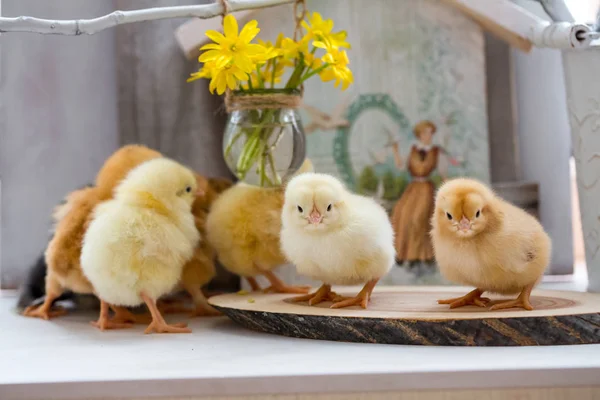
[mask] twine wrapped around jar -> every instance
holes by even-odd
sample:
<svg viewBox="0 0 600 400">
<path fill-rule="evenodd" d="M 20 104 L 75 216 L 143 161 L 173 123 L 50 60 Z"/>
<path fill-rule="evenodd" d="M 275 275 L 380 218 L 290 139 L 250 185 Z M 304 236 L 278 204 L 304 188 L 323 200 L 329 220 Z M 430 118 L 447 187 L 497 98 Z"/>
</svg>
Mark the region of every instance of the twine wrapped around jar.
<svg viewBox="0 0 600 400">
<path fill-rule="evenodd" d="M 225 104 L 227 112 L 256 109 L 298 109 L 302 103 L 302 96 L 301 92 L 293 93 L 289 94 L 285 93 L 259 93 L 255 92 L 239 93 L 231 92 L 227 91 L 225 97 Z"/>
</svg>

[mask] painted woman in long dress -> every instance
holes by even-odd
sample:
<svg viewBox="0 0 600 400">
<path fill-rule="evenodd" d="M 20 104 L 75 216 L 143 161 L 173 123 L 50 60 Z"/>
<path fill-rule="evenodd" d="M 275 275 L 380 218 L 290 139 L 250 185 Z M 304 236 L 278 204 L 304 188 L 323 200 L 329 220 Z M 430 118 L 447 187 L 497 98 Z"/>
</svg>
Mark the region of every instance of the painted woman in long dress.
<svg viewBox="0 0 600 400">
<path fill-rule="evenodd" d="M 441 149 L 437 146 L 432 145 L 433 137 L 437 129 L 436 125 L 430 121 L 421 121 L 414 127 L 413 132 L 419 142 L 412 146 L 405 165 L 400 155 L 398 143 L 395 143 L 393 148 L 396 167 L 402 170 L 406 167 L 412 178 L 394 208 L 392 214 L 392 222 L 395 234 L 395 245 L 398 263 L 406 261 L 412 262 L 423 261 L 428 262 L 433 260 L 433 248 L 429 234 L 430 230 L 430 219 L 434 209 L 435 186 L 430 176 L 436 170 Z"/>
</svg>

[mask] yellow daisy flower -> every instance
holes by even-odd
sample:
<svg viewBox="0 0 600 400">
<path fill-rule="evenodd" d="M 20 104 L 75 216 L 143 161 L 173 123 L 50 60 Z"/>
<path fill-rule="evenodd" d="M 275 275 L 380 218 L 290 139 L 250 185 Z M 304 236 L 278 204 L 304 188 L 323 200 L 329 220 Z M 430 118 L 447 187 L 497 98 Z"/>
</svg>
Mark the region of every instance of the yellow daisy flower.
<svg viewBox="0 0 600 400">
<path fill-rule="evenodd" d="M 327 53 L 322 57 L 322 61 L 328 65 L 320 74 L 321 79 L 325 82 L 335 80 L 334 86 L 337 87 L 341 84 L 342 86 L 342 90 L 346 90 L 349 85 L 353 82 L 353 75 L 351 71 L 348 67 L 349 61 L 346 52 L 334 48 L 330 48 L 328 53 Z"/>
<path fill-rule="evenodd" d="M 209 89 L 212 94 L 216 90 L 217 94 L 221 95 L 225 92 L 227 88 L 234 91 L 237 87 L 239 81 L 248 80 L 247 76 L 248 74 L 236 65 L 231 63 L 220 69 L 214 69 L 211 81 L 210 80 Z"/>
<path fill-rule="evenodd" d="M 330 47 L 339 48 L 343 47 L 350 48 L 350 45 L 345 41 L 347 34 L 344 30 L 337 33 L 332 33 L 334 25 L 333 21 L 330 19 L 323 19 L 321 15 L 317 12 L 313 12 L 308 24 L 306 21 L 302 21 L 302 26 L 306 29 L 307 33 L 304 39 L 314 39 L 313 46 L 324 48 Z"/>
<path fill-rule="evenodd" d="M 281 55 L 281 50 L 275 46 L 269 41 L 263 41 L 259 39 L 258 42 L 261 47 L 262 47 L 262 51 L 254 56 L 252 58 L 255 63 L 260 65 L 263 64 L 270 59 L 277 57 Z"/>
<path fill-rule="evenodd" d="M 260 31 L 255 20 L 248 22 L 238 34 L 238 25 L 237 21 L 233 15 L 229 14 L 224 19 L 224 35 L 214 30 L 207 31 L 206 35 L 215 42 L 204 46 L 199 50 L 206 50 L 199 58 L 199 62 L 214 62 L 217 69 L 224 68 L 229 65 L 233 65 L 245 72 L 249 73 L 254 69 L 255 63 L 252 58 L 264 53 L 264 47 L 257 44 L 250 43 Z"/>
<path fill-rule="evenodd" d="M 213 74 L 213 72 L 215 69 L 215 64 L 214 62 L 212 63 L 205 63 L 202 68 L 198 71 L 191 74 L 189 78 L 188 77 L 187 82 L 191 82 L 200 79 L 204 78 L 211 79 Z"/>
</svg>

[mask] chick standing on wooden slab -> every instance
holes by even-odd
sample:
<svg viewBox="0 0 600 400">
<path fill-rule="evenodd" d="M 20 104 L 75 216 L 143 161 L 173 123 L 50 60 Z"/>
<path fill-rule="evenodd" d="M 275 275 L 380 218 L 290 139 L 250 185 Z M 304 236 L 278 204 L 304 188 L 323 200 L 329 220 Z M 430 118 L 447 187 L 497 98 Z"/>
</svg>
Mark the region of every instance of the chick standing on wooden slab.
<svg viewBox="0 0 600 400">
<path fill-rule="evenodd" d="M 439 190 L 436 197 L 435 210 L 432 220 L 432 236 L 436 259 L 442 274 L 451 281 L 477 288 L 463 297 L 437 301 L 441 304 L 450 304 L 450 309 L 472 304 L 483 308 L 490 300 L 481 296 L 485 291 L 502 294 L 515 294 L 520 293 L 517 299 L 500 303 L 491 307 L 492 310 L 519 307 L 529 310 L 533 309 L 530 300 L 531 291 L 540 280 L 550 260 L 551 250 L 551 241 L 541 225 L 533 216 L 498 197 L 485 185 L 475 180 L 462 178 L 447 182 Z"/>
<path fill-rule="evenodd" d="M 317 292 L 292 299 L 294 301 L 307 301 L 312 305 L 325 301 L 333 301 L 332 309 L 358 305 L 366 309 L 373 290 L 379 279 L 388 273 L 395 261 L 395 252 L 393 240 L 393 231 L 387 212 L 372 199 L 351 193 L 335 178 L 329 175 L 311 173 L 301 175 L 291 180 L 286 189 L 282 217 L 282 226 L 281 239 L 283 252 L 291 262 L 295 264 L 299 273 L 324 283 Z M 330 290 L 332 285 L 348 285 L 365 284 L 359 294 L 352 298 L 342 298 Z"/>
<path fill-rule="evenodd" d="M 107 322 L 109 304 L 120 306 L 137 306 L 145 302 L 152 316 L 152 321 L 145 332 L 172 333 L 190 333 L 185 324 L 167 325 L 156 305 L 157 299 L 173 290 L 180 280 L 184 264 L 191 259 L 200 239 L 191 210 L 197 191 L 197 179 L 191 171 L 172 160 L 161 158 L 146 162 L 132 170 L 115 191 L 115 198 L 95 208 L 93 219 L 85 235 L 81 256 L 82 269 L 101 301 L 101 310 L 97 325 L 101 326 Z"/>
<path fill-rule="evenodd" d="M 238 183 L 221 194 L 213 204 L 207 218 L 206 226 L 209 243 L 216 251 L 219 260 L 224 267 L 235 274 L 245 277 L 254 291 L 261 290 L 255 278 L 263 274 L 269 281 L 271 286 L 264 290 L 282 293 L 307 293 L 309 288 L 305 287 L 288 286 L 275 275 L 273 269 L 288 262 L 280 249 L 281 211 L 284 200 L 284 187 L 265 188 Z M 313 168 L 311 162 L 307 159 L 296 174 L 300 174 Z"/>
<path fill-rule="evenodd" d="M 143 146 L 135 145 L 129 145 L 121 148 L 111 155 L 106 161 L 96 177 L 96 186 L 81 189 L 73 192 L 68 195 L 65 203 L 56 208 L 53 216 L 56 223 L 53 236 L 45 252 L 45 259 L 47 266 L 45 281 L 45 300 L 40 306 L 32 305 L 24 310 L 23 315 L 47 320 L 65 313 L 62 309 L 52 310 L 52 303 L 66 290 L 81 294 L 93 294 L 93 288 L 81 271 L 80 258 L 83 237 L 88 225 L 93 209 L 102 202 L 111 198 L 113 190 L 130 170 L 141 163 L 155 158 L 162 157 L 160 153 Z M 117 308 L 117 320 L 126 320 L 134 323 L 138 318 L 125 310 Z"/>
</svg>

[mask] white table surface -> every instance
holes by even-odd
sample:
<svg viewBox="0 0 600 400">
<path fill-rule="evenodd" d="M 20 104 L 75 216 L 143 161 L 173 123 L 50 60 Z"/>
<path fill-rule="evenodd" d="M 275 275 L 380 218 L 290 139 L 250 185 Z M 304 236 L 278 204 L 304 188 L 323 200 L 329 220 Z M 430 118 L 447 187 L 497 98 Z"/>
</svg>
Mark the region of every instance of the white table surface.
<svg viewBox="0 0 600 400">
<path fill-rule="evenodd" d="M 95 315 L 75 314 L 48 322 L 19 316 L 13 310 L 14 298 L 0 297 L 0 399 L 65 399 L 101 397 L 108 398 L 123 397 L 262 394 L 271 393 L 318 393 L 373 390 L 390 391 L 429 389 L 456 389 L 589 386 L 600 385 L 600 345 L 503 348 L 428 347 L 342 343 L 288 338 L 253 332 L 239 327 L 224 317 L 196 319 L 191 323 L 192 335 L 143 335 L 142 325 L 131 330 L 100 332 L 86 323 Z M 170 321 L 179 320 L 184 316 L 173 316 Z"/>
</svg>

